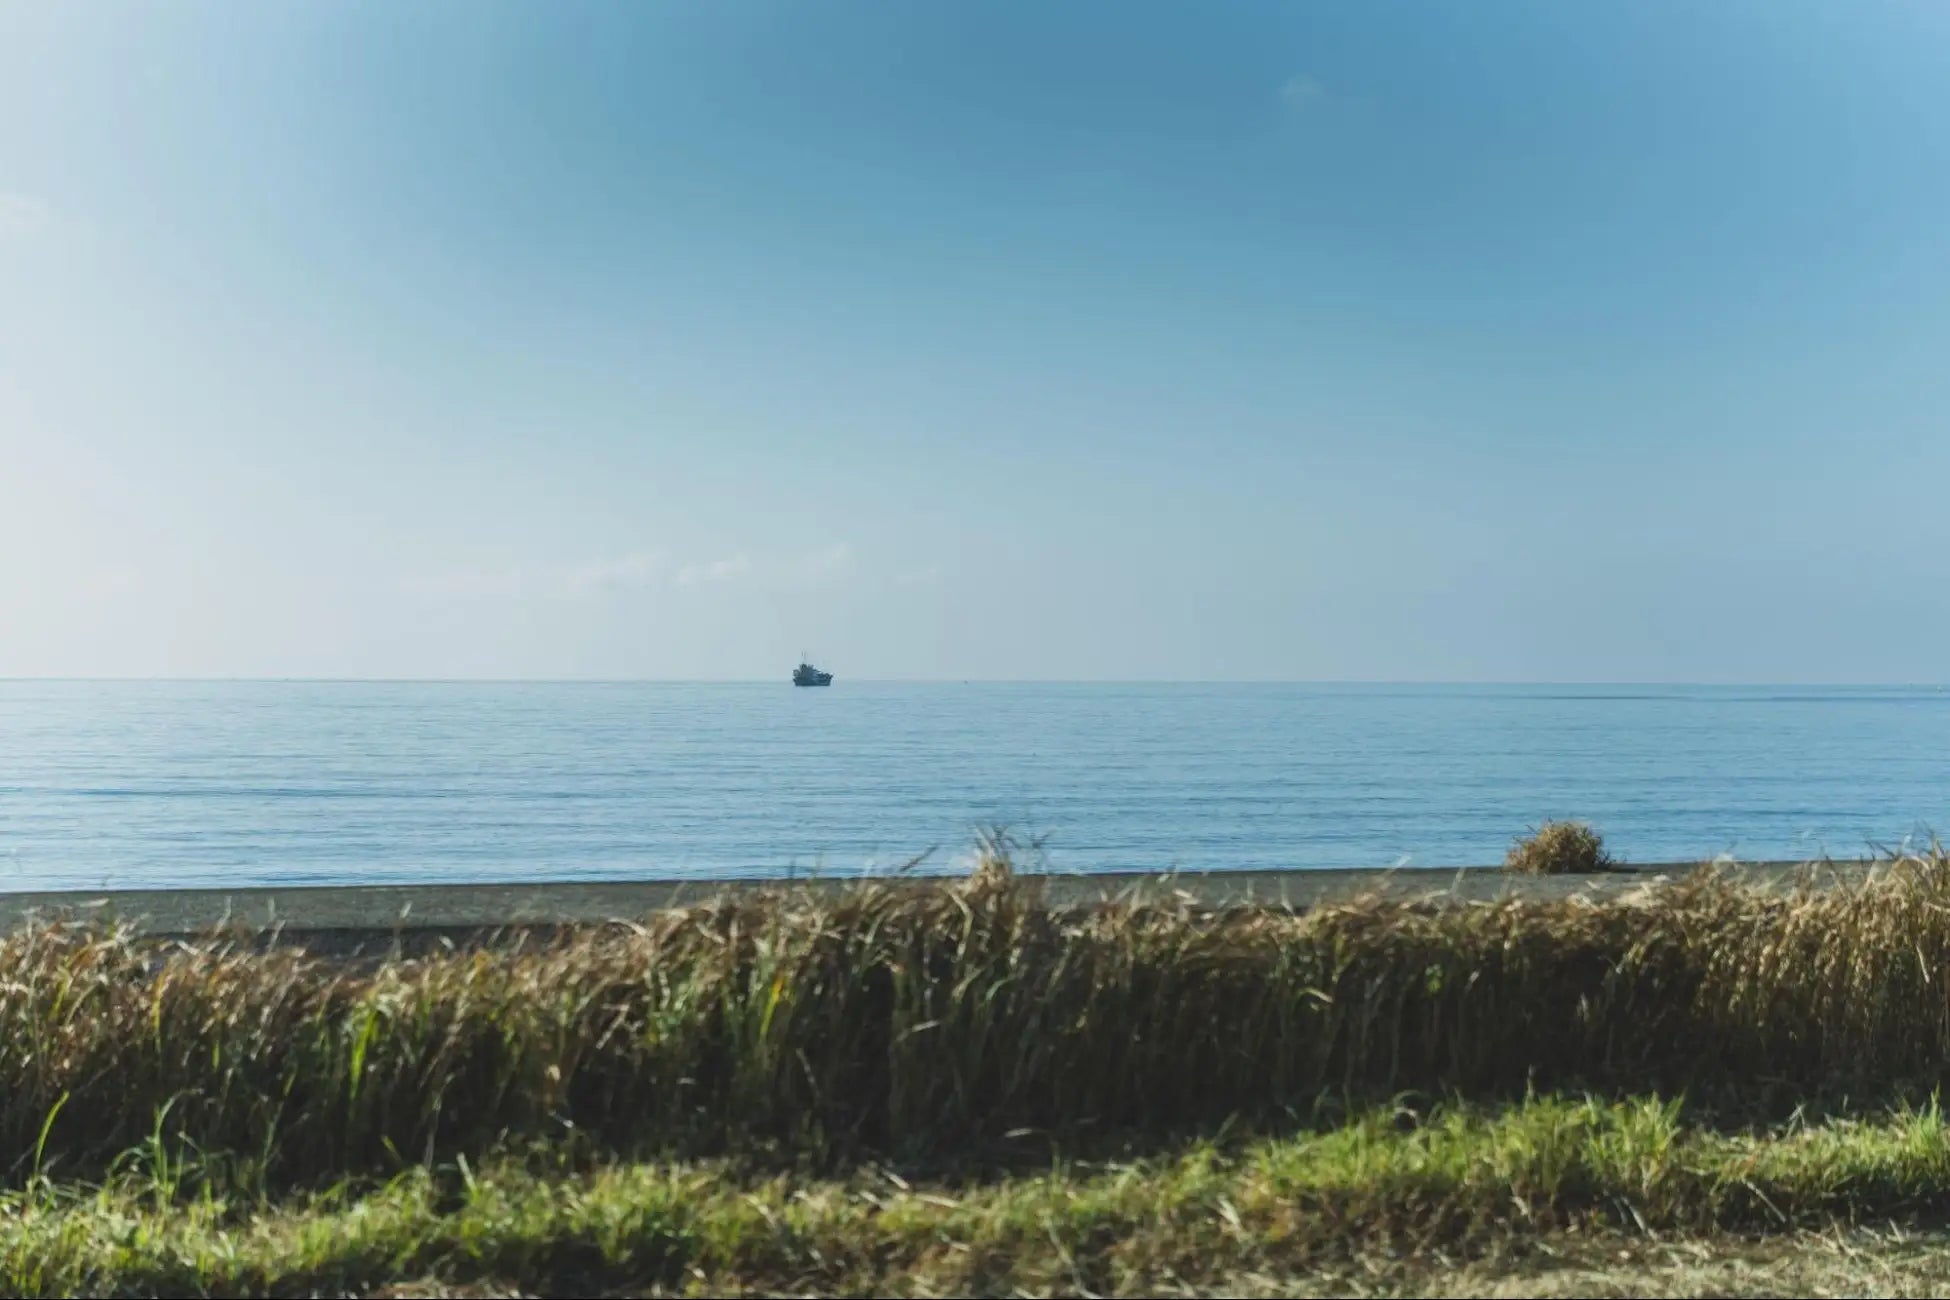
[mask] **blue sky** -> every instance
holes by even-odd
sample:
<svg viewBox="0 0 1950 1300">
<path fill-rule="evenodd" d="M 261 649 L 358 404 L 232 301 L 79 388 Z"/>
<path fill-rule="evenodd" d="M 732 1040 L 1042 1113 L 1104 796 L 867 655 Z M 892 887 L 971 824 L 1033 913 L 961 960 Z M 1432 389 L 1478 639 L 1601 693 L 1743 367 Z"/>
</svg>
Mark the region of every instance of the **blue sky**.
<svg viewBox="0 0 1950 1300">
<path fill-rule="evenodd" d="M 1950 519 L 1935 500 L 1950 477 L 1950 9 L 1929 3 L 1339 4 L 368 4 L 56 6 L 0 3 L 0 675 L 778 677 L 803 646 L 849 677 L 1904 681 L 1948 678 Z"/>
</svg>

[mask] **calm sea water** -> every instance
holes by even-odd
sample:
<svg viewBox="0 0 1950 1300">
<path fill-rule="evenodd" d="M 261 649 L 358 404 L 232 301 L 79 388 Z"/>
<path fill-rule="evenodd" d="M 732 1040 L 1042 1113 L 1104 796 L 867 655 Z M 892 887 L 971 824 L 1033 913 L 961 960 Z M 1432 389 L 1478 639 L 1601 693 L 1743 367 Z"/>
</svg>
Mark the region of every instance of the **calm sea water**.
<svg viewBox="0 0 1950 1300">
<path fill-rule="evenodd" d="M 841 684 L 822 691 L 767 684 L 468 684 L 0 682 L 0 888 L 658 877 L 884 870 L 930 847 L 951 867 L 985 824 L 1046 836 L 1050 865 L 1070 869 L 1457 865 L 1497 861 L 1513 836 L 1548 815 L 1593 819 L 1616 850 L 1637 861 L 1853 854 L 1950 824 L 1950 694 L 1938 689 L 1687 688 L 1227 685 Z"/>
</svg>

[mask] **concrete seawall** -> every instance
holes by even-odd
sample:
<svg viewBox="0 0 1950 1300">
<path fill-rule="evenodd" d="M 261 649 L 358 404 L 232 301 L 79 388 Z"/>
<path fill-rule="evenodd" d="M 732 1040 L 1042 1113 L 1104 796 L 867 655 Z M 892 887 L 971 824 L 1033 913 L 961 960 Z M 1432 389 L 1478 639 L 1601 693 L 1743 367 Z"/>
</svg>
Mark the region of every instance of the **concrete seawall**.
<svg viewBox="0 0 1950 1300">
<path fill-rule="evenodd" d="M 398 939 L 416 948 L 443 938 L 465 942 L 508 928 L 547 930 L 633 919 L 731 893 L 782 890 L 842 891 L 862 883 L 856 877 L 806 880 L 679 880 L 529 884 L 447 884 L 0 893 L 0 928 L 13 930 L 33 920 L 124 921 L 146 936 L 186 937 L 226 926 L 280 934 L 287 940 L 334 948 Z M 1184 896 L 1207 907 L 1252 904 L 1306 908 L 1375 892 L 1436 902 L 1469 903 L 1509 897 L 1616 899 L 1695 871 L 1698 864 L 1657 864 L 1592 875 L 1525 877 L 1486 867 L 1450 869 L 1328 869 L 1258 872 L 1053 874 L 1038 876 L 1051 903 L 1069 907 L 1120 898 Z M 1805 880 L 1831 884 L 1866 880 L 1876 867 L 1869 863 L 1754 863 L 1725 868 L 1739 880 L 1763 888 L 1785 889 Z"/>
</svg>

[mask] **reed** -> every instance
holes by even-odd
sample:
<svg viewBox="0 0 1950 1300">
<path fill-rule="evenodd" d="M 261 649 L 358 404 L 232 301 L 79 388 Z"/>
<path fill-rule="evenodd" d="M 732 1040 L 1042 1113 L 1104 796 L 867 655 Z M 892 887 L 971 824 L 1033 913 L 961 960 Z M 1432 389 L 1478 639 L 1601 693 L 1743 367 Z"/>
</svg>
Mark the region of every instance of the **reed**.
<svg viewBox="0 0 1950 1300">
<path fill-rule="evenodd" d="M 833 897 L 793 891 L 721 901 L 570 937 L 356 967 L 292 950 L 263 952 L 234 935 L 159 951 L 125 933 L 52 926 L 0 941 L 0 1166 L 17 1186 L 46 1170 L 85 1176 L 132 1149 L 184 1153 L 282 1181 L 379 1174 L 541 1140 L 608 1157 L 753 1152 L 830 1162 L 877 1154 L 927 1162 L 991 1149 L 1067 1150 L 1109 1134 L 1169 1138 L 1222 1125 L 1307 1125 L 1328 1106 L 1401 1094 L 1516 1096 L 1534 1089 L 1677 1094 L 1783 1109 L 1818 1098 L 1886 1099 L 1936 1089 L 1950 1066 L 1950 859 L 1893 862 L 1868 886 L 1766 894 L 1706 872 L 1629 902 L 1534 901 L 1436 907 L 1378 897 L 1304 911 L 1136 903 L 1058 910 L 998 858 L 964 881 L 871 884 Z"/>
</svg>

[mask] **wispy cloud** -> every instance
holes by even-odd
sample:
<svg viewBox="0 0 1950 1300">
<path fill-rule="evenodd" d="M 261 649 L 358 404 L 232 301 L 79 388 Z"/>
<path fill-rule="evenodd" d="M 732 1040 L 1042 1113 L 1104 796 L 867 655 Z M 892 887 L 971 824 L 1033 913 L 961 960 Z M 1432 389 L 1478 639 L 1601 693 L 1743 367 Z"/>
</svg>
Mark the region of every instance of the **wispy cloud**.
<svg viewBox="0 0 1950 1300">
<path fill-rule="evenodd" d="M 430 574 L 409 575 L 400 580 L 400 588 L 411 595 L 471 599 L 516 597 L 524 594 L 534 585 L 531 571 L 521 566 L 511 566 L 503 568 L 456 570 Z"/>
<path fill-rule="evenodd" d="M 137 592 L 142 587 L 142 575 L 132 567 L 125 567 L 95 571 L 78 576 L 73 585 L 73 592 L 79 598 L 89 600 L 115 600 Z"/>
<path fill-rule="evenodd" d="M 415 595 L 475 599 L 504 598 L 601 598 L 666 588 L 699 589 L 748 581 L 774 585 L 793 585 L 834 581 L 853 573 L 857 567 L 854 549 L 842 541 L 805 552 L 754 557 L 742 551 L 718 558 L 679 560 L 663 549 L 647 549 L 570 564 L 522 564 L 454 570 L 406 578 L 400 588 Z"/>
<path fill-rule="evenodd" d="M 743 553 L 731 557 L 703 563 L 686 564 L 677 569 L 676 580 L 679 585 L 692 586 L 710 583 L 722 583 L 742 578 L 750 574 L 753 568 L 751 561 Z"/>
<path fill-rule="evenodd" d="M 1278 91 L 1279 102 L 1290 111 L 1304 111 L 1326 98 L 1327 92 L 1323 84 L 1313 77 L 1301 73 L 1288 77 Z"/>
<path fill-rule="evenodd" d="M 791 563 L 787 571 L 789 575 L 812 579 L 830 578 L 850 572 L 855 568 L 855 555 L 852 546 L 845 542 L 839 542 L 800 556 Z"/>
<path fill-rule="evenodd" d="M 618 557 L 600 559 L 569 568 L 563 572 L 563 587 L 572 594 L 589 594 L 619 591 L 653 585 L 662 580 L 672 566 L 668 554 L 660 550 L 629 553 Z"/>
<path fill-rule="evenodd" d="M 51 210 L 44 200 L 25 194 L 0 191 L 0 237 L 31 235 L 45 228 L 51 219 Z"/>
<path fill-rule="evenodd" d="M 904 587 L 931 586 L 939 583 L 943 573 L 938 565 L 930 565 L 923 568 L 905 571 L 895 575 L 894 580 L 896 586 Z"/>
</svg>

